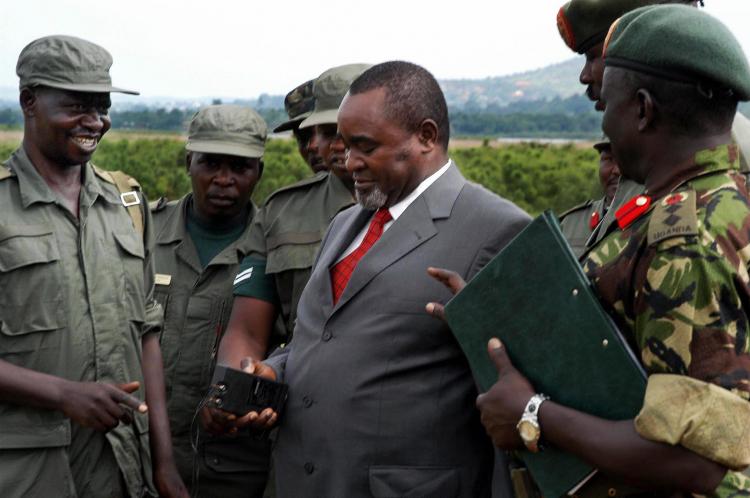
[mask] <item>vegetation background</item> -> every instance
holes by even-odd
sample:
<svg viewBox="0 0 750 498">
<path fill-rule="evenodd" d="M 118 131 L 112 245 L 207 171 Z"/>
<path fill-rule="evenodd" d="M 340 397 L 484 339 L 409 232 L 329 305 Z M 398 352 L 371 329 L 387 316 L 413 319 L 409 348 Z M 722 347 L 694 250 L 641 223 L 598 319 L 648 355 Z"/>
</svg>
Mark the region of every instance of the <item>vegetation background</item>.
<svg viewBox="0 0 750 498">
<path fill-rule="evenodd" d="M 486 140 L 462 141 L 450 150 L 450 155 L 467 178 L 512 201 L 534 215 L 551 208 L 558 214 L 579 203 L 599 195 L 597 174 L 598 155 L 590 146 L 578 144 L 551 145 L 536 143 L 503 144 Z M 103 140 L 92 161 L 103 169 L 123 171 L 137 178 L 150 200 L 164 196 L 176 200 L 190 190 L 190 180 L 186 173 L 184 141 L 179 135 L 135 133 L 114 131 Z M 288 139 L 279 138 L 268 141 L 264 158 L 265 168 L 263 176 L 252 198 L 258 205 L 274 190 L 310 175 L 310 170 L 299 155 L 294 142 Z M 20 143 L 20 131 L 0 133 L 0 160 L 4 161 Z"/>
</svg>

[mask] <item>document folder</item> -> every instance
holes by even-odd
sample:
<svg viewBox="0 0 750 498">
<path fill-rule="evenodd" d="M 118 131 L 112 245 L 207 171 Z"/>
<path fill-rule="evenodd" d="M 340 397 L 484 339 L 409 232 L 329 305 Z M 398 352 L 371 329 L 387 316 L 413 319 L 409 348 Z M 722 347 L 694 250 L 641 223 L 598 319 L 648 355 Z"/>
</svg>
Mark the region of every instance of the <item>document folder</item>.
<svg viewBox="0 0 750 498">
<path fill-rule="evenodd" d="M 545 394 L 558 403 L 605 419 L 620 420 L 634 418 L 642 406 L 646 383 L 645 372 L 610 317 L 600 305 L 588 280 L 561 232 L 555 216 L 548 210 L 533 221 L 479 272 L 467 286 L 446 305 L 447 321 L 467 358 L 480 390 L 485 393 L 498 379 L 497 372 L 487 353 L 487 341 L 496 336 L 503 342 L 513 363 L 532 383 L 537 391 Z M 520 455 L 545 498 L 559 497 L 576 489 L 596 472 L 594 468 L 572 455 L 551 446 L 538 453 L 523 451 Z"/>
</svg>

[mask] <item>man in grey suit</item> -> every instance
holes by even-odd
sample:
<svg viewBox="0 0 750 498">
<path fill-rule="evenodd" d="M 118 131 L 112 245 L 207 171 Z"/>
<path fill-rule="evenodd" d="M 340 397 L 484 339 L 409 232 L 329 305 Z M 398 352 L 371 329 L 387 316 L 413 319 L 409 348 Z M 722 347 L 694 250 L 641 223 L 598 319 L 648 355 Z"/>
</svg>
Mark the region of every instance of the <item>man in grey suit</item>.
<svg viewBox="0 0 750 498">
<path fill-rule="evenodd" d="M 468 364 L 446 324 L 425 312 L 425 305 L 437 295 L 447 301 L 451 293 L 427 274 L 427 266 L 455 268 L 467 281 L 529 222 L 528 215 L 511 203 L 466 180 L 447 156 L 449 125 L 445 99 L 434 77 L 421 67 L 405 62 L 387 62 L 368 69 L 353 83 L 337 114 L 339 131 L 347 147 L 347 168 L 353 173 L 358 203 L 335 217 L 323 241 L 311 278 L 302 294 L 293 341 L 263 363 L 253 365 L 255 372 L 288 383 L 289 395 L 274 454 L 278 497 L 478 497 L 489 496 L 493 449 L 479 422 L 475 401 L 477 393 Z M 252 415 L 254 425 L 276 420 L 266 411 Z"/>
</svg>

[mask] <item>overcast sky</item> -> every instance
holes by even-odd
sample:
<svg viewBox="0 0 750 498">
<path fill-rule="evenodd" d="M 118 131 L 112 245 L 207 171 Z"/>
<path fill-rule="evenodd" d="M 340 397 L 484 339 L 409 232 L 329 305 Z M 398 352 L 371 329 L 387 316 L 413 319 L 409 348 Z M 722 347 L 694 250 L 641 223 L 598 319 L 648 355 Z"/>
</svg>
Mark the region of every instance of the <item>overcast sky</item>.
<svg viewBox="0 0 750 498">
<path fill-rule="evenodd" d="M 503 75 L 543 66 L 572 57 L 557 34 L 555 15 L 563 0 L 458 0 L 447 2 L 412 0 L 315 0 L 304 2 L 296 0 L 199 0 L 166 1 L 162 0 L 91 1 L 73 0 L 4 0 L 0 20 L 0 87 L 17 87 L 15 65 L 19 51 L 33 39 L 54 33 L 77 35 L 105 46 L 115 57 L 112 72 L 115 85 L 139 90 L 144 96 L 200 97 L 204 96 L 250 98 L 262 93 L 281 94 L 332 66 L 353 62 L 379 62 L 391 59 L 404 59 L 423 65 L 440 78 L 478 78 Z M 750 0 L 706 0 L 706 11 L 722 19 L 739 38 L 746 52 L 750 54 Z"/>
</svg>

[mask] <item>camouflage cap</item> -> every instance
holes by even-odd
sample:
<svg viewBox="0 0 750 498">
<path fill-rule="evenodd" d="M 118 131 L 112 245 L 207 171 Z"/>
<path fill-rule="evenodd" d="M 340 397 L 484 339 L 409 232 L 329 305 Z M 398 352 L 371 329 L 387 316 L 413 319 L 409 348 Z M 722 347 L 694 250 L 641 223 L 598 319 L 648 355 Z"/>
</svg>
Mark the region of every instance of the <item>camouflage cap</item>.
<svg viewBox="0 0 750 498">
<path fill-rule="evenodd" d="M 592 47 L 604 40 L 611 24 L 619 17 L 632 10 L 644 6 L 662 2 L 664 0 L 571 0 L 561 7 L 557 15 L 557 26 L 563 40 L 570 49 L 581 54 L 585 53 Z"/>
<path fill-rule="evenodd" d="M 76 37 L 60 35 L 52 35 L 32 41 L 20 53 L 15 71 L 19 77 L 19 88 L 42 86 L 73 91 L 103 93 L 116 92 L 138 95 L 136 91 L 113 87 L 109 71 L 113 61 L 111 55 L 102 47 L 91 42 Z"/>
<path fill-rule="evenodd" d="M 189 127 L 188 141 L 185 148 L 189 151 L 214 154 L 225 154 L 253 158 L 259 158 L 263 156 L 267 133 L 267 127 L 265 122 L 259 114 L 251 108 L 235 105 L 212 105 L 200 109 L 192 118 Z"/>
<path fill-rule="evenodd" d="M 708 92 L 720 91 L 729 93 L 739 100 L 750 100 L 750 66 L 740 44 L 731 32 L 722 22 L 701 10 L 681 5 L 660 5 L 645 7 L 629 12 L 613 23 L 604 44 L 603 53 L 605 66 L 614 66 L 636 71 L 671 80 L 705 85 Z"/>
<path fill-rule="evenodd" d="M 315 101 L 315 106 L 311 115 L 300 124 L 299 129 L 321 124 L 337 124 L 338 109 L 352 82 L 372 65 L 368 64 L 349 64 L 332 68 L 322 73 L 315 81 L 313 87 L 313 93 Z"/>
<path fill-rule="evenodd" d="M 279 125 L 273 129 L 273 133 L 294 129 L 307 117 L 312 113 L 314 107 L 313 86 L 314 80 L 310 80 L 295 88 L 286 95 L 284 102 L 285 109 L 289 118 L 289 120 Z"/>
</svg>

